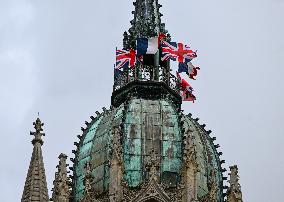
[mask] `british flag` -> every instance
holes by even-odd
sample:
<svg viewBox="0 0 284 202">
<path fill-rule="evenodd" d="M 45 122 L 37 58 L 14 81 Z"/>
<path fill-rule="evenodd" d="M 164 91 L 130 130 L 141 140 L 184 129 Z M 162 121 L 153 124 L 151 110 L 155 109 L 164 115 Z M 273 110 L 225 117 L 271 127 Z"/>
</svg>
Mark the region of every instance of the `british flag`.
<svg viewBox="0 0 284 202">
<path fill-rule="evenodd" d="M 187 59 L 193 60 L 192 59 L 197 57 L 197 53 L 195 51 L 191 50 L 189 46 L 182 44 L 183 43 L 169 42 L 163 41 L 162 44 L 162 61 L 165 61 L 171 59 L 175 61 L 178 60 L 178 62 L 185 62 L 186 58 Z"/>
<path fill-rule="evenodd" d="M 133 49 L 129 49 L 131 50 L 116 50 L 116 69 L 124 69 L 130 67 L 134 67 L 136 63 L 136 51 Z"/>
<path fill-rule="evenodd" d="M 180 73 L 177 72 L 177 78 L 179 79 L 180 85 L 180 94 L 182 98 L 183 101 L 190 101 L 194 102 L 196 99 L 195 95 L 193 93 L 194 90 L 193 89 L 189 83 L 189 82 L 185 81 L 187 80 L 183 78 Z"/>
</svg>

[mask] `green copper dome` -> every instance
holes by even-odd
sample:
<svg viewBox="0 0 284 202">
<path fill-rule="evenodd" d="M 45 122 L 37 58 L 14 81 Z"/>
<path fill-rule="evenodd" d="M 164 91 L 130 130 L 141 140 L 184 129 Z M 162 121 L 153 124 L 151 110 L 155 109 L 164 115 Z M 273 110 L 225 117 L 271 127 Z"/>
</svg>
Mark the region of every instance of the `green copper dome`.
<svg viewBox="0 0 284 202">
<path fill-rule="evenodd" d="M 170 65 L 170 61 L 161 61 L 161 50 L 157 50 L 155 55 L 147 54 L 143 56 L 143 61 L 130 68 L 115 69 L 111 109 L 96 115 L 84 130 L 76 149 L 73 170 L 73 196 L 76 201 L 116 201 L 135 202 L 156 201 L 160 202 L 181 201 L 201 201 L 224 202 L 223 189 L 223 178 L 221 164 L 217 150 L 218 145 L 214 145 L 213 140 L 205 129 L 194 119 L 189 115 L 183 115 L 181 108 L 182 99 L 180 94 L 181 86 L 180 80 L 173 75 Z M 129 31 L 124 33 L 123 45 L 125 50 L 136 47 L 136 38 L 143 37 L 148 38 L 157 37 L 162 33 L 167 37 L 163 40 L 170 41 L 171 37 L 166 30 L 164 25 L 161 21 L 160 5 L 157 0 L 136 0 L 134 15 Z"/>
<path fill-rule="evenodd" d="M 86 172 L 84 168 L 87 162 L 91 163 L 92 168 L 91 172 L 94 179 L 94 191 L 98 194 L 103 194 L 108 192 L 109 187 L 110 165 L 111 154 L 113 149 L 113 129 L 119 126 L 122 130 L 122 155 L 124 171 L 123 176 L 124 181 L 131 187 L 135 188 L 140 186 L 147 178 L 146 166 L 153 147 L 159 157 L 161 166 L 160 169 L 161 182 L 169 187 L 177 187 L 181 179 L 181 168 L 183 164 L 184 140 L 189 130 L 192 135 L 192 144 L 195 148 L 199 172 L 197 176 L 198 190 L 198 198 L 203 199 L 201 198 L 209 194 L 210 186 L 210 179 L 212 182 L 212 172 L 214 175 L 214 180 L 219 187 L 218 196 L 220 202 L 223 194 L 222 181 L 222 171 L 218 154 L 212 140 L 209 135 L 197 121 L 188 116 L 182 114 L 178 108 L 167 99 L 152 100 L 133 98 L 127 102 L 118 107 L 107 110 L 102 114 L 98 115 L 89 125 L 85 131 L 78 146 L 74 168 L 74 180 L 75 188 L 74 193 L 77 202 L 84 194 L 84 180 Z"/>
</svg>

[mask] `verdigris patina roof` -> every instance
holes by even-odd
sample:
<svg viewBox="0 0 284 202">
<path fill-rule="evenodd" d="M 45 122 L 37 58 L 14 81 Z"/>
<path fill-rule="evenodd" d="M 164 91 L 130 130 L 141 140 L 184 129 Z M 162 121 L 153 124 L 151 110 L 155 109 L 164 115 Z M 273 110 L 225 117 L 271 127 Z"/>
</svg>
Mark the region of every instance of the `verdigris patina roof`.
<svg viewBox="0 0 284 202">
<path fill-rule="evenodd" d="M 83 135 L 79 136 L 80 142 L 76 143 L 77 149 L 75 155 L 73 170 L 73 194 L 75 201 L 129 201 L 138 202 L 153 200 L 165 202 L 172 201 L 197 201 L 223 202 L 223 172 L 219 155 L 216 149 L 219 145 L 214 145 L 214 138 L 209 137 L 210 131 L 204 130 L 205 126 L 200 124 L 189 115 L 184 115 L 181 109 L 182 99 L 180 95 L 179 80 L 171 74 L 170 61 L 161 61 L 161 56 L 157 55 L 146 55 L 142 64 L 137 64 L 131 68 L 121 70 L 120 75 L 115 75 L 112 98 L 112 107 L 108 110 L 104 109 L 102 114 L 98 113 L 92 120 L 83 131 Z M 124 49 L 135 48 L 136 38 L 141 37 L 158 37 L 159 33 L 167 34 L 167 41 L 170 37 L 161 21 L 158 0 L 136 0 L 134 15 L 129 31 L 124 33 Z"/>
<path fill-rule="evenodd" d="M 154 149 L 159 158 L 160 164 L 161 181 L 171 187 L 176 187 L 181 179 L 181 168 L 183 164 L 183 154 L 185 149 L 183 141 L 189 130 L 192 135 L 191 142 L 195 149 L 196 153 L 199 172 L 198 173 L 198 197 L 201 198 L 208 195 L 210 190 L 209 181 L 212 181 L 212 174 L 214 174 L 214 180 L 218 186 L 218 196 L 221 200 L 223 192 L 223 184 L 221 163 L 216 149 L 212 139 L 207 131 L 194 119 L 189 116 L 183 115 L 168 99 L 150 100 L 134 98 L 117 108 L 106 110 L 95 118 L 88 126 L 84 133 L 78 146 L 78 150 L 76 154 L 74 179 L 75 187 L 74 193 L 76 197 L 77 201 L 83 196 L 84 190 L 85 166 L 87 162 L 91 163 L 94 180 L 94 191 L 98 194 L 108 193 L 110 171 L 109 162 L 111 157 L 113 142 L 113 131 L 115 127 L 122 127 L 122 156 L 124 168 L 123 179 L 129 186 L 135 188 L 140 186 L 147 178 L 147 172 L 146 168 L 152 148 Z"/>
</svg>

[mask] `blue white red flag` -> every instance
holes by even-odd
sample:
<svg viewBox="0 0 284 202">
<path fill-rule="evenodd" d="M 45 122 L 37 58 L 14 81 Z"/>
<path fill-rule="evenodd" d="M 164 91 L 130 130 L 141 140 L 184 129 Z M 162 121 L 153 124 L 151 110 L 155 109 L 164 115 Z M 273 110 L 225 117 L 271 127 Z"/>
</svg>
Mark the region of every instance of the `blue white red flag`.
<svg viewBox="0 0 284 202">
<path fill-rule="evenodd" d="M 163 41 L 162 44 L 162 61 L 168 60 L 171 59 L 175 61 L 177 60 L 179 62 L 185 62 L 186 59 L 192 60 L 192 59 L 197 57 L 197 53 L 190 49 L 190 47 L 186 45 L 181 44 L 183 43 L 169 42 Z"/>
<path fill-rule="evenodd" d="M 183 101 L 190 101 L 194 102 L 196 99 L 197 98 L 193 95 L 193 91 L 194 91 L 190 84 L 186 80 L 181 74 L 177 72 L 177 78 L 179 79 L 180 83 L 180 94 L 182 97 Z"/>
<path fill-rule="evenodd" d="M 136 63 L 136 53 L 134 49 L 129 49 L 131 50 L 116 50 L 116 69 L 124 69 L 130 67 L 134 67 Z"/>
<path fill-rule="evenodd" d="M 201 69 L 199 67 L 195 67 L 189 59 L 186 59 L 184 63 L 181 63 L 180 61 L 179 66 L 178 72 L 180 73 L 185 72 L 191 79 L 196 80 L 195 77 L 196 75 L 197 77 L 198 71 L 199 70 Z"/>
<path fill-rule="evenodd" d="M 158 43 L 159 38 L 158 37 L 155 37 L 151 38 L 138 38 L 137 41 L 137 55 L 138 57 L 142 55 L 151 54 L 156 54 L 158 50 L 159 46 L 159 41 Z"/>
</svg>

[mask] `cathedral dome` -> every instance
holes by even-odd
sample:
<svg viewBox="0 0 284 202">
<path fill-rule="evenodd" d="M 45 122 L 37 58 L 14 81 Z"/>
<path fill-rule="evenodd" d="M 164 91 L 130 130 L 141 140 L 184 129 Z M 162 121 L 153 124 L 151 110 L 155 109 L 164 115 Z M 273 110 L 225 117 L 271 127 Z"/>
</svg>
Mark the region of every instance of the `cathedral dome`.
<svg viewBox="0 0 284 202">
<path fill-rule="evenodd" d="M 114 71 L 114 83 L 110 109 L 103 108 L 103 113 L 96 112 L 96 116 L 91 116 L 91 122 L 86 122 L 87 128 L 82 127 L 83 135 L 78 135 L 79 141 L 74 143 L 77 148 L 71 152 L 76 156 L 71 159 L 73 166 L 69 169 L 74 172 L 68 177 L 67 156 L 61 153 L 58 168 L 55 174 L 54 186 L 51 201 L 58 202 L 225 202 L 242 202 L 242 194 L 239 179 L 237 166 L 230 167 L 230 187 L 223 186 L 223 181 L 227 179 L 222 174 L 227 170 L 220 167 L 224 161 L 219 159 L 222 152 L 217 151 L 218 145 L 213 144 L 216 138 L 210 136 L 211 131 L 205 130 L 205 124 L 199 125 L 198 118 L 194 119 L 191 114 L 185 115 L 181 109 L 182 101 L 194 101 L 196 97 L 192 94 L 193 88 L 179 74 L 173 75 L 169 55 L 179 62 L 179 71 L 184 72 L 191 80 L 197 75 L 195 67 L 189 67 L 191 63 L 184 63 L 198 56 L 191 50 L 185 50 L 190 48 L 181 43 L 171 42 L 171 36 L 165 29 L 165 24 L 161 22 L 160 5 L 157 0 L 137 0 L 133 3 L 135 7 L 134 16 L 129 31 L 124 33 L 123 50 L 116 50 L 117 62 Z M 43 142 L 42 123 L 38 118 L 35 124 L 35 132 L 30 133 L 36 137 L 32 141 L 34 148 L 22 198 L 22 202 L 45 202 L 49 201 L 41 149 Z M 227 187 L 227 193 L 223 192 Z M 169 49 L 165 48 L 165 43 Z"/>
<path fill-rule="evenodd" d="M 205 131 L 205 125 L 198 124 L 198 119 L 194 119 L 189 115 L 184 115 L 181 109 L 182 97 L 180 93 L 181 85 L 181 79 L 172 74 L 170 62 L 162 60 L 161 51 L 158 46 L 155 54 L 143 54 L 143 61 L 137 62 L 133 66 L 125 68 L 114 68 L 114 82 L 111 107 L 108 111 L 104 108 L 103 113 L 97 112 L 90 123 L 86 122 L 87 128 L 82 128 L 84 134 L 79 137 L 80 141 L 75 144 L 77 148 L 73 162 L 73 196 L 76 201 L 129 201 L 133 202 L 152 201 L 159 201 L 164 202 L 175 201 L 224 202 L 223 187 L 223 171 L 217 149 L 219 145 L 214 144 L 215 138 L 209 137 L 210 131 Z M 124 33 L 123 50 L 118 53 L 136 49 L 136 42 L 138 38 L 145 40 L 156 39 L 158 44 L 159 38 L 163 35 L 165 41 L 170 41 L 171 37 L 165 29 L 165 25 L 161 21 L 160 5 L 157 0 L 136 0 L 134 15 L 129 31 Z"/>
<path fill-rule="evenodd" d="M 155 100 L 133 97 L 128 101 L 115 108 L 114 107 L 109 110 L 105 110 L 102 114 L 97 113 L 97 117 L 92 119 L 92 121 L 84 131 L 79 143 L 74 165 L 74 195 L 77 202 L 84 196 L 85 190 L 84 182 L 86 177 L 86 170 L 85 165 L 89 162 L 91 166 L 91 172 L 93 179 L 93 184 L 94 192 L 99 196 L 108 196 L 112 183 L 110 165 L 114 157 L 114 153 L 117 154 L 115 158 L 120 159 L 123 169 L 122 178 L 124 183 L 132 189 L 140 189 L 142 184 L 149 179 L 149 171 L 147 168 L 152 152 L 155 152 L 159 165 L 159 179 L 162 184 L 169 189 L 179 187 L 183 180 L 184 170 L 186 165 L 192 167 L 192 173 L 196 169 L 197 195 L 200 200 L 204 197 L 208 197 L 213 188 L 215 192 L 218 201 L 222 201 L 223 195 L 223 184 L 221 162 L 217 151 L 209 132 L 204 129 L 204 125 L 201 125 L 189 115 L 184 115 L 179 108 L 167 99 L 161 99 Z M 118 145 L 122 148 L 118 151 Z"/>
</svg>

